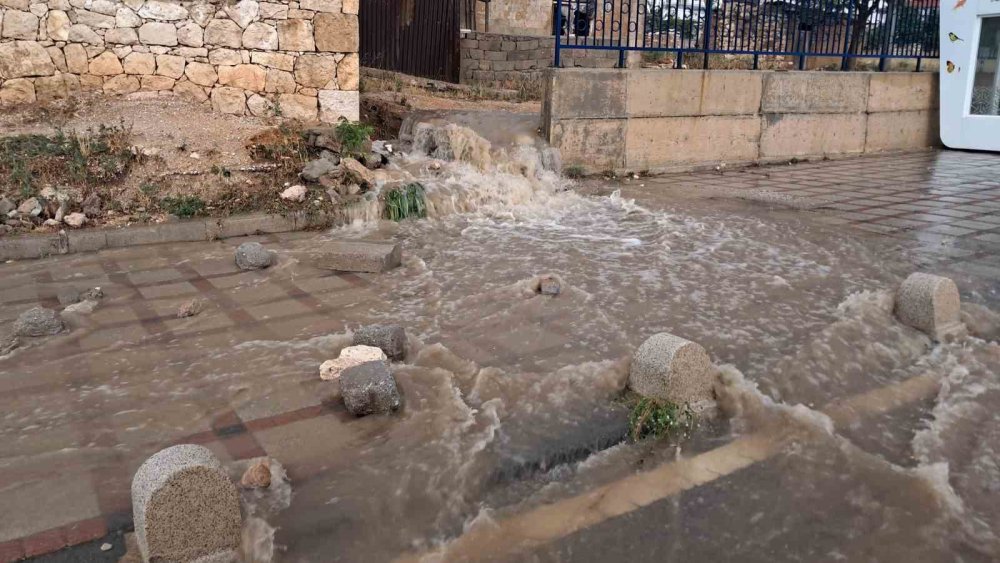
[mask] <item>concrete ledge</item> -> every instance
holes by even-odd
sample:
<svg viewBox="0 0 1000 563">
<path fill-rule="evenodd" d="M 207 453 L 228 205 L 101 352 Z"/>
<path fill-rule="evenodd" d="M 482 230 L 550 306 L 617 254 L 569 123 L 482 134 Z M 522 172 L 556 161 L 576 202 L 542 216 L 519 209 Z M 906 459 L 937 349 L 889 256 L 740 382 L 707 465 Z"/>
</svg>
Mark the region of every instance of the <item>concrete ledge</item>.
<svg viewBox="0 0 1000 563">
<path fill-rule="evenodd" d="M 44 257 L 59 254 L 64 254 L 69 250 L 64 246 L 62 236 L 56 234 L 51 235 L 30 235 L 0 239 L 0 261 L 17 260 Z"/>
<path fill-rule="evenodd" d="M 53 255 L 96 251 L 108 248 L 117 248 L 162 243 L 207 241 L 242 236 L 296 231 L 333 225 L 337 220 L 334 216 L 323 214 L 304 214 L 286 215 L 259 214 L 222 218 L 191 219 L 172 223 L 127 227 L 119 229 L 88 229 L 48 235 L 28 235 L 0 238 L 0 261 L 42 258 Z"/>
</svg>

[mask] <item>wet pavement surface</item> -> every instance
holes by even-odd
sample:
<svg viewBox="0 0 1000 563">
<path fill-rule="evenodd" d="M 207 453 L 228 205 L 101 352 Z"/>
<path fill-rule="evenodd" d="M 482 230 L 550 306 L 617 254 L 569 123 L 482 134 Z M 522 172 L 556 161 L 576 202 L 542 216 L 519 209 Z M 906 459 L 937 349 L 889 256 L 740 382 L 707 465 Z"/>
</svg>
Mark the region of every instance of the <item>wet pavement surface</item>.
<svg viewBox="0 0 1000 563">
<path fill-rule="evenodd" d="M 65 290 L 101 287 L 106 296 L 92 313 L 68 316 L 71 332 L 26 343 L 0 363 L 0 561 L 46 554 L 130 527 L 130 478 L 146 457 L 169 445 L 194 442 L 207 446 L 227 465 L 268 454 L 282 462 L 294 489 L 292 506 L 269 522 L 277 527 L 275 560 L 387 561 L 441 550 L 446 559 L 569 561 L 652 560 L 992 560 L 1000 554 L 990 530 L 1000 523 L 998 510 L 976 504 L 977 490 L 997 501 L 994 448 L 1000 448 L 998 346 L 989 340 L 935 347 L 923 336 L 892 321 L 883 296 L 912 270 L 952 275 L 968 303 L 1000 311 L 1000 154 L 925 152 L 732 171 L 645 178 L 596 190 L 622 189 L 622 195 L 577 197 L 557 191 L 530 202 L 511 196 L 486 212 L 327 234 L 295 233 L 212 242 L 141 247 L 0 265 L 0 326 L 36 304 L 60 310 Z M 627 443 L 549 468 L 545 458 L 578 432 L 593 434 L 615 417 L 606 407 L 623 380 L 622 359 L 648 335 L 664 329 L 702 343 L 718 363 L 733 363 L 774 402 L 811 408 L 905 382 L 928 371 L 952 379 L 952 395 L 929 395 L 814 437 L 813 416 L 783 409 L 701 429 L 684 450 L 689 455 L 709 451 L 764 432 L 764 446 L 744 451 L 745 465 L 711 458 L 707 476 L 678 475 L 692 485 L 648 494 L 648 500 L 595 513 L 584 526 L 552 530 L 507 552 L 478 550 L 476 532 L 560 501 L 573 510 L 554 513 L 559 521 L 588 512 L 570 502 L 588 491 L 622 482 L 677 456 L 673 447 Z M 401 418 L 348 416 L 334 388 L 318 379 L 318 366 L 351 341 L 347 331 L 373 321 L 405 324 L 412 342 L 406 364 L 393 367 L 408 402 Z M 311 266 L 313 253 L 328 236 L 400 239 L 407 255 L 403 268 L 384 275 L 334 273 Z M 236 245 L 257 239 L 280 255 L 278 265 L 259 272 L 240 272 L 231 259 Z M 546 302 L 527 289 L 534 276 L 549 272 L 564 279 L 565 294 Z M 535 453 L 543 459 L 533 475 L 505 474 L 505 467 L 531 462 Z M 178 319 L 179 307 L 197 297 L 207 305 L 200 315 Z M 935 489 L 941 463 L 950 465 L 953 492 Z M 981 428 L 979 450 L 948 435 Z M 961 497 L 965 523 L 940 498 Z M 484 181 L 474 170 L 455 173 L 466 184 Z M 447 550 L 467 535 L 472 551 Z M 788 432 L 785 417 L 811 420 Z"/>
</svg>

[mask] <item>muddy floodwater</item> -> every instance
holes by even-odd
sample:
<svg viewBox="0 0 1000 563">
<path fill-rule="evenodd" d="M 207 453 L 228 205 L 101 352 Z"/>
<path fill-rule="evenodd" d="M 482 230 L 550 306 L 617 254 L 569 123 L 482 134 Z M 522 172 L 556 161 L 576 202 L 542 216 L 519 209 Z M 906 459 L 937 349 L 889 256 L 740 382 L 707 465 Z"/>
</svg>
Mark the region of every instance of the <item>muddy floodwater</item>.
<svg viewBox="0 0 1000 563">
<path fill-rule="evenodd" d="M 245 459 L 266 453 L 282 464 L 289 480 L 279 499 L 249 498 L 248 561 L 994 561 L 1000 558 L 1000 316 L 995 281 L 971 279 L 961 288 L 972 335 L 938 345 L 892 316 L 894 288 L 921 264 L 898 240 L 863 235 L 776 205 L 729 199 L 666 197 L 638 181 L 570 181 L 552 172 L 554 156 L 533 140 L 527 123 L 473 131 L 430 119 L 426 125 L 407 124 L 415 145 L 385 172 L 391 180 L 418 180 L 426 187 L 429 219 L 377 222 L 375 203 L 352 210 L 353 224 L 327 232 L 264 239 L 280 256 L 277 266 L 256 274 L 231 273 L 233 241 L 59 259 L 59 269 L 78 272 L 53 285 L 103 280 L 110 297 L 68 334 L 36 342 L 0 359 L 6 393 L 0 399 L 0 495 L 9 511 L 32 515 L 32 491 L 52 487 L 65 493 L 48 503 L 84 513 L 82 496 L 127 512 L 127 483 L 140 462 L 161 447 L 192 440 L 209 445 L 235 474 Z M 684 442 L 624 439 L 627 413 L 621 399 L 631 353 L 645 338 L 666 331 L 702 344 L 721 368 L 718 419 L 702 422 Z M 404 394 L 404 406 L 397 415 L 354 419 L 344 412 L 332 384 L 318 379 L 318 365 L 350 343 L 349 330 L 368 323 L 400 323 L 411 338 L 408 358 L 392 370 Z M 392 239 L 404 245 L 403 266 L 384 275 L 333 277 L 311 266 L 325 239 Z M 149 328 L 192 294 L 213 300 L 201 315 Z M 5 540 L 31 528 L 22 516 L 0 516 Z M 556 297 L 536 292 L 540 276 L 554 276 L 562 289 Z M 7 265 L 10 275 L 39 280 L 38 266 Z M 140 276 L 158 281 L 159 292 L 146 291 Z"/>
</svg>

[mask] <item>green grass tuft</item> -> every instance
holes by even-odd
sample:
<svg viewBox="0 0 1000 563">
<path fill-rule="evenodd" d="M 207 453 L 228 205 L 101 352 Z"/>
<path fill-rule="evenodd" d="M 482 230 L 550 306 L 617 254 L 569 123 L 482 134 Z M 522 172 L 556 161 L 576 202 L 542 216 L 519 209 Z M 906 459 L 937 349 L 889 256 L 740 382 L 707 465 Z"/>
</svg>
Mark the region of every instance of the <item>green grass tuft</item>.
<svg viewBox="0 0 1000 563">
<path fill-rule="evenodd" d="M 384 214 L 387 219 L 397 222 L 410 217 L 425 218 L 427 214 L 424 187 L 418 183 L 410 183 L 404 187 L 393 189 L 386 193 Z"/>
<path fill-rule="evenodd" d="M 682 406 L 668 402 L 662 402 L 647 398 L 641 398 L 632 408 L 629 418 L 629 423 L 633 440 L 637 441 L 650 436 L 658 438 L 662 437 L 685 438 L 689 436 L 695 425 L 696 417 L 688 405 Z"/>
</svg>

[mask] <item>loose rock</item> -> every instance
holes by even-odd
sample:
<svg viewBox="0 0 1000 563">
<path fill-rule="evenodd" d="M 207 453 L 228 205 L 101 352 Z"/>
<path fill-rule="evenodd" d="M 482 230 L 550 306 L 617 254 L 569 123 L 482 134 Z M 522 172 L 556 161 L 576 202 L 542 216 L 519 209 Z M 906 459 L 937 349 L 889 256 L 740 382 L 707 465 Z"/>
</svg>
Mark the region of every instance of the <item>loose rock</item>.
<svg viewBox="0 0 1000 563">
<path fill-rule="evenodd" d="M 186 318 L 194 316 L 203 311 L 204 307 L 204 301 L 196 298 L 181 305 L 177 313 L 177 318 Z"/>
<path fill-rule="evenodd" d="M 339 166 L 327 159 L 322 158 L 313 160 L 306 164 L 300 174 L 303 179 L 310 182 L 317 182 L 322 177 L 339 169 Z"/>
<path fill-rule="evenodd" d="M 98 300 L 103 298 L 104 294 L 103 290 L 99 287 L 95 287 L 86 290 L 79 295 L 82 300 Z"/>
<path fill-rule="evenodd" d="M 267 268 L 273 264 L 276 256 L 274 252 L 265 249 L 260 243 L 254 242 L 242 243 L 237 249 L 235 255 L 236 265 L 243 270 L 257 270 Z"/>
<path fill-rule="evenodd" d="M 252 463 L 244 473 L 240 481 L 240 486 L 247 489 L 264 488 L 268 488 L 271 483 L 271 474 L 269 466 L 270 462 L 269 458 L 262 458 Z"/>
<path fill-rule="evenodd" d="M 66 215 L 62 220 L 69 226 L 75 228 L 80 228 L 86 223 L 87 219 L 86 215 L 83 213 L 76 212 Z"/>
<path fill-rule="evenodd" d="M 375 185 L 374 177 L 369 169 L 358 161 L 352 158 L 346 157 L 341 159 L 341 164 L 347 177 L 359 184 L 371 187 Z"/>
<path fill-rule="evenodd" d="M 13 202 L 6 198 L 0 198 L 0 217 L 6 216 L 12 211 L 16 209 L 16 206 Z"/>
<path fill-rule="evenodd" d="M 305 201 L 307 190 L 303 185 L 294 185 L 284 190 L 280 195 L 281 199 L 288 201 L 301 202 Z"/>
<path fill-rule="evenodd" d="M 401 399 L 396 382 L 384 361 L 362 363 L 344 371 L 340 378 L 341 393 L 347 410 L 356 416 L 385 413 L 398 409 L 401 404 Z"/>
<path fill-rule="evenodd" d="M 25 200 L 18 206 L 18 212 L 23 215 L 29 215 L 35 217 L 39 216 L 41 214 L 43 207 L 37 198 L 33 197 Z"/>
<path fill-rule="evenodd" d="M 324 380 L 336 380 L 342 375 L 343 371 L 351 367 L 365 363 L 375 361 L 385 361 L 388 359 L 386 355 L 380 348 L 364 345 L 356 345 L 344 348 L 336 359 L 324 361 L 320 368 L 320 377 Z"/>
<path fill-rule="evenodd" d="M 406 350 L 406 337 L 404 328 L 397 325 L 369 325 L 360 328 L 354 332 L 353 342 L 355 346 L 361 345 L 375 347 L 381 349 L 391 361 L 401 361 L 405 358 Z"/>
<path fill-rule="evenodd" d="M 558 279 L 553 276 L 543 276 L 539 282 L 538 292 L 543 295 L 556 296 L 560 294 L 561 290 L 561 285 Z"/>
<path fill-rule="evenodd" d="M 66 327 L 56 311 L 40 307 L 36 307 L 26 311 L 20 315 L 14 324 L 14 333 L 19 336 L 28 337 L 37 337 L 53 335 L 62 331 Z"/>
<path fill-rule="evenodd" d="M 242 522 L 238 492 L 214 454 L 204 446 L 184 444 L 171 447 L 154 454 L 139 469 L 133 479 L 131 489 L 136 537 L 144 561 L 234 560 L 240 544 Z"/>
<path fill-rule="evenodd" d="M 635 353 L 632 360 L 628 382 L 629 387 L 644 397 L 679 404 L 696 406 L 700 403 L 714 400 L 713 386 L 715 373 L 711 360 L 705 350 L 697 344 L 667 333 L 661 333 L 652 336 L 643 343 Z"/>
<path fill-rule="evenodd" d="M 97 217 L 101 214 L 102 204 L 100 196 L 96 193 L 92 193 L 83 200 L 83 213 L 88 217 L 92 218 Z"/>
</svg>

